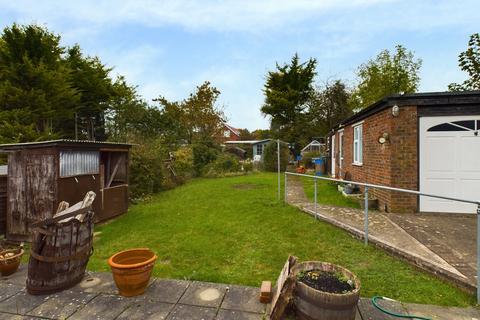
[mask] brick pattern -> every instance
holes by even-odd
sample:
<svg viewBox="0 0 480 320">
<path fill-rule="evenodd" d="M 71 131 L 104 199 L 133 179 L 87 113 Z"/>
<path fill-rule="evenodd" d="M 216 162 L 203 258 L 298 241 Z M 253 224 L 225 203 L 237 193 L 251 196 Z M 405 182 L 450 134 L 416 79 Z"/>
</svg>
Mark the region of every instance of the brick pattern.
<svg viewBox="0 0 480 320">
<path fill-rule="evenodd" d="M 398 117 L 393 117 L 389 108 L 370 116 L 362 122 L 363 130 L 363 150 L 362 165 L 353 164 L 353 125 L 349 125 L 343 128 L 343 157 L 342 168 L 340 168 L 339 145 L 340 135 L 338 131 L 334 135 L 336 150 L 336 178 L 345 178 L 345 174 L 349 173 L 354 181 L 384 185 L 414 190 L 418 190 L 417 161 L 417 106 L 409 106 L 400 108 L 400 113 Z M 374 194 L 379 200 L 379 209 L 383 211 L 400 212 L 412 212 L 417 210 L 417 197 L 401 193 L 375 189 Z M 385 134 L 388 134 L 389 138 L 385 144 L 379 143 L 378 139 Z"/>
</svg>

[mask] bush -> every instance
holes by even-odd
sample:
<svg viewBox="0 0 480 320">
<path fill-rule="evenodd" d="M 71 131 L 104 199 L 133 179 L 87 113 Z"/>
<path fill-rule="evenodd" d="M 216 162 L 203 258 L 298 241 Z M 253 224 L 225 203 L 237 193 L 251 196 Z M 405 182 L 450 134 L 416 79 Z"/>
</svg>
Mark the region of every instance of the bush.
<svg viewBox="0 0 480 320">
<path fill-rule="evenodd" d="M 148 195 L 157 192 L 161 190 L 164 183 L 164 175 L 163 160 L 165 159 L 167 151 L 162 148 L 160 141 L 155 141 L 147 144 L 133 146 L 130 155 L 130 163 L 129 190 L 132 201 L 143 198 Z"/>
<path fill-rule="evenodd" d="M 179 178 L 183 181 L 187 180 L 193 177 L 194 175 L 193 153 L 192 146 L 182 146 L 174 153 L 175 157 L 175 170 Z"/>
<path fill-rule="evenodd" d="M 219 150 L 207 144 L 201 143 L 194 144 L 192 149 L 193 153 L 193 167 L 195 176 L 201 176 L 204 170 L 205 166 L 216 160 Z"/>
<path fill-rule="evenodd" d="M 203 175 L 209 177 L 215 177 L 222 176 L 228 173 L 237 172 L 241 171 L 241 165 L 237 157 L 233 155 L 226 153 L 220 153 L 215 160 L 215 161 L 205 166 L 203 171 Z"/>
<path fill-rule="evenodd" d="M 302 157 L 301 163 L 307 168 L 314 168 L 314 164 L 312 163 L 312 159 L 321 157 L 321 154 L 318 152 L 307 152 L 303 154 Z"/>
<path fill-rule="evenodd" d="M 277 142 L 271 140 L 265 147 L 263 153 L 263 170 L 268 171 L 277 172 Z M 289 157 L 290 153 L 288 146 L 283 143 L 280 146 L 280 170 L 285 172 L 289 161 Z"/>
</svg>

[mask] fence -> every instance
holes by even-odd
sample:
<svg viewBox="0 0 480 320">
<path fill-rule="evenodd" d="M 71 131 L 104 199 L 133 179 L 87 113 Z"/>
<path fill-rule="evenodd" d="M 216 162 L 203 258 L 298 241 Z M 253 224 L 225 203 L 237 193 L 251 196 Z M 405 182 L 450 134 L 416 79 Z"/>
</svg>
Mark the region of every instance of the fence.
<svg viewBox="0 0 480 320">
<path fill-rule="evenodd" d="M 301 174 L 289 172 L 285 172 L 284 183 L 284 201 L 287 202 L 287 182 L 288 176 L 295 176 L 313 179 L 314 185 L 314 208 L 315 218 L 318 219 L 317 204 L 317 184 L 318 180 L 325 180 L 345 184 L 349 184 L 364 187 L 365 200 L 364 213 L 364 241 L 366 246 L 368 243 L 369 211 L 368 206 L 369 198 L 368 194 L 370 188 L 375 189 L 379 189 L 400 192 L 411 194 L 419 196 L 423 196 L 441 199 L 473 204 L 477 205 L 477 273 L 477 303 L 480 304 L 480 201 L 470 200 L 444 196 L 425 193 L 418 191 L 373 184 L 337 179 L 311 175 Z"/>
</svg>

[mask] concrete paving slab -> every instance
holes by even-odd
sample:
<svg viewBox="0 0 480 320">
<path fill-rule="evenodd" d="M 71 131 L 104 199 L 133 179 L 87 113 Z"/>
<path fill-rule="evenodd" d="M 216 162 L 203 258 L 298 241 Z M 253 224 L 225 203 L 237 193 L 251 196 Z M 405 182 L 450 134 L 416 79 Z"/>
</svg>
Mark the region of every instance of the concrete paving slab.
<svg viewBox="0 0 480 320">
<path fill-rule="evenodd" d="M 38 296 L 30 295 L 24 291 L 22 291 L 1 302 L 0 303 L 0 312 L 4 312 L 22 315 L 24 315 L 30 311 L 37 307 L 45 301 L 46 296 Z"/>
<path fill-rule="evenodd" d="M 375 308 L 371 302 L 369 298 L 361 298 L 358 305 L 358 309 L 361 316 L 363 320 L 398 320 L 398 318 L 389 315 L 382 312 Z M 394 301 L 379 300 L 378 302 L 380 306 L 388 310 L 399 313 L 403 314 L 407 314 L 407 310 L 404 308 L 400 302 Z"/>
<path fill-rule="evenodd" d="M 180 299 L 180 303 L 183 304 L 199 306 L 212 307 L 218 308 L 220 305 L 227 289 L 227 285 L 220 284 L 214 283 L 201 282 L 193 281 Z"/>
<path fill-rule="evenodd" d="M 226 293 L 225 297 L 221 305 L 221 309 L 238 310 L 247 312 L 260 313 L 264 313 L 265 311 L 266 305 L 259 302 L 259 289 L 257 288 L 238 286 L 230 286 Z"/>
<path fill-rule="evenodd" d="M 420 316 L 425 317 L 431 318 L 433 320 L 480 320 L 480 310 L 472 307 L 470 308 L 465 308 L 447 307 L 427 305 L 415 304 L 405 304 L 405 307 L 410 315 Z"/>
<path fill-rule="evenodd" d="M 113 277 L 111 273 L 101 272 L 96 272 L 86 271 L 84 278 L 80 283 L 70 289 L 76 291 L 81 291 L 89 293 L 117 294 L 118 290 L 114 282 Z"/>
<path fill-rule="evenodd" d="M 168 303 L 164 303 L 156 301 L 152 299 L 145 299 L 141 300 L 138 300 L 116 318 L 116 320 L 164 320 L 168 315 L 173 308 L 175 304 Z"/>
<path fill-rule="evenodd" d="M 44 302 L 34 309 L 27 313 L 28 315 L 33 316 L 50 318 L 57 319 L 66 319 L 93 299 L 98 294 L 94 293 L 88 293 L 69 290 L 65 290 L 60 293 L 53 294 L 46 297 Z"/>
<path fill-rule="evenodd" d="M 18 269 L 14 274 L 5 277 L 3 276 L 0 277 L 0 282 L 3 282 L 10 283 L 25 287 L 26 285 L 28 266 L 27 264 L 21 264 Z"/>
<path fill-rule="evenodd" d="M 28 316 L 17 315 L 6 313 L 4 313 L 0 312 L 0 320 L 38 320 L 42 319 L 44 320 L 46 318 L 40 318 Z"/>
<path fill-rule="evenodd" d="M 125 298 L 120 296 L 116 295 L 99 294 L 84 307 L 80 309 L 71 316 L 68 320 L 112 320 L 119 316 L 123 312 L 132 304 L 134 303 L 134 299 Z"/>
<path fill-rule="evenodd" d="M 155 301 L 161 302 L 172 303 L 177 303 L 184 293 L 189 286 L 191 282 L 182 280 L 160 279 L 156 279 L 147 289 L 145 293 L 149 298 Z"/>
<path fill-rule="evenodd" d="M 246 312 L 242 311 L 234 310 L 230 310 L 220 309 L 216 318 L 216 320 L 260 320 L 264 319 L 264 314 Z"/>
<path fill-rule="evenodd" d="M 171 312 L 167 318 L 167 320 L 213 320 L 216 315 L 216 309 L 211 307 L 205 307 L 195 306 L 191 305 L 177 304 Z"/>
<path fill-rule="evenodd" d="M 0 282 L 0 302 L 5 300 L 14 295 L 24 290 L 24 287 L 9 283 L 4 282 Z"/>
</svg>

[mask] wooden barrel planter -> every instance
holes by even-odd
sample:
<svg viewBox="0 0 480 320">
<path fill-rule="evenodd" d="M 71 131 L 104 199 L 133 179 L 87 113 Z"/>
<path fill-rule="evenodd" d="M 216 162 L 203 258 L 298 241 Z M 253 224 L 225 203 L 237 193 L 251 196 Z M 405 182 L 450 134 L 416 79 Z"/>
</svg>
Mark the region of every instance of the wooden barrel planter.
<svg viewBox="0 0 480 320">
<path fill-rule="evenodd" d="M 317 270 L 338 273 L 350 280 L 354 283 L 355 289 L 349 292 L 340 294 L 330 293 L 317 290 L 300 281 L 296 281 L 294 296 L 294 306 L 297 319 L 304 320 L 354 320 L 356 315 L 356 310 L 360 294 L 360 282 L 356 276 L 348 270 L 340 266 L 329 263 L 314 261 L 310 261 L 296 264 L 291 272 L 296 276 L 301 272 L 305 272 L 313 270 Z"/>
<path fill-rule="evenodd" d="M 32 225 L 34 234 L 30 255 L 28 267 L 27 288 L 28 293 L 35 295 L 52 293 L 64 290 L 73 286 L 80 282 L 84 276 L 85 271 L 89 258 L 93 252 L 93 234 L 94 224 L 93 220 L 94 214 L 91 207 L 86 207 L 55 218 L 47 219 Z M 75 218 L 83 214 L 81 221 Z"/>
</svg>

